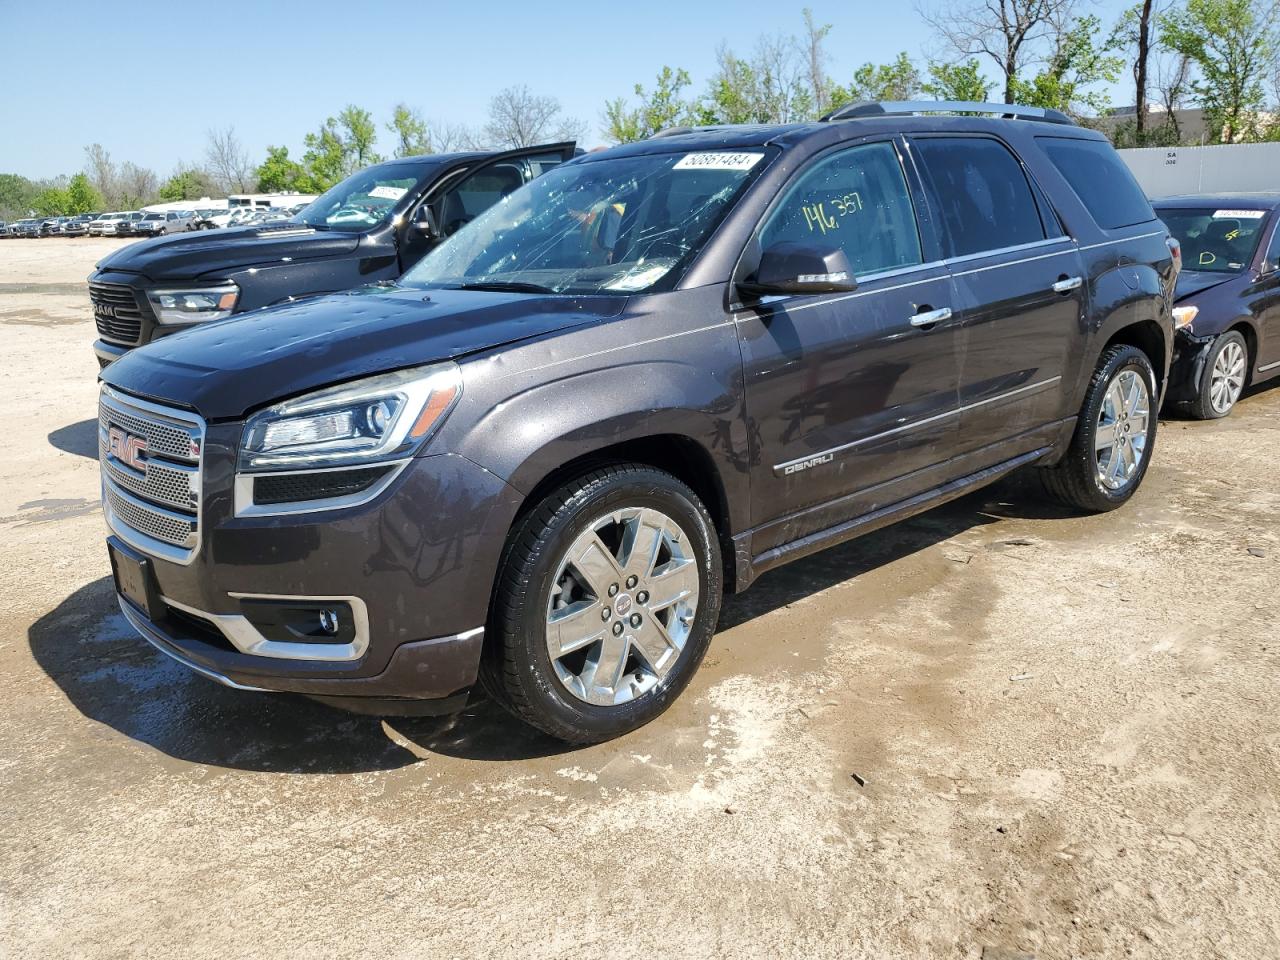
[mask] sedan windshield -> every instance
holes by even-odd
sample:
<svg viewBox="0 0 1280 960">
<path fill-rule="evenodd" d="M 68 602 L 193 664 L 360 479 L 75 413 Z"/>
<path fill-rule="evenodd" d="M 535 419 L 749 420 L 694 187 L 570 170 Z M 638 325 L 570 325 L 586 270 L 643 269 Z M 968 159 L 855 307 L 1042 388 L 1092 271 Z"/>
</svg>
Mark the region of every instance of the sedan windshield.
<svg viewBox="0 0 1280 960">
<path fill-rule="evenodd" d="M 362 231 L 380 223 L 388 217 L 392 209 L 402 197 L 416 186 L 423 172 L 420 164 L 389 164 L 374 167 L 354 174 L 336 185 L 299 211 L 295 218 L 313 227 Z"/>
<path fill-rule="evenodd" d="M 1181 245 L 1184 269 L 1209 272 L 1238 273 L 1244 271 L 1251 262 L 1258 246 L 1267 211 L 1243 209 L 1167 209 L 1159 211 L 1160 217 Z"/>
<path fill-rule="evenodd" d="M 629 293 L 671 288 L 679 279 L 683 269 L 763 165 L 764 151 L 677 153 L 594 159 L 560 166 L 496 203 L 427 257 L 401 280 L 405 285 L 501 289 L 566 293 Z"/>
</svg>

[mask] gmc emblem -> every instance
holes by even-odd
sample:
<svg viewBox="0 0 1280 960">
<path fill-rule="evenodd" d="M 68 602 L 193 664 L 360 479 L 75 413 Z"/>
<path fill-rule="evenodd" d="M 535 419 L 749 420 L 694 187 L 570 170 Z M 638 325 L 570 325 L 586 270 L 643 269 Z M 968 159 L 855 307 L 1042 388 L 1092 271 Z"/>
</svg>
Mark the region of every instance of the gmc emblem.
<svg viewBox="0 0 1280 960">
<path fill-rule="evenodd" d="M 145 454 L 147 450 L 147 443 L 144 438 L 132 435 L 117 427 L 112 426 L 108 432 L 108 448 L 110 455 L 119 461 L 141 472 L 146 472 L 146 463 Z"/>
</svg>

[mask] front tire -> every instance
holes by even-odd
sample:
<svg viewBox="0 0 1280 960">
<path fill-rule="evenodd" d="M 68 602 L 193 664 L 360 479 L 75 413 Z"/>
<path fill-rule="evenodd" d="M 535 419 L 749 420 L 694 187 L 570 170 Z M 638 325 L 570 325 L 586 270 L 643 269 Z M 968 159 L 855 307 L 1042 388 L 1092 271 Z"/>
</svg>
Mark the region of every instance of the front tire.
<svg viewBox="0 0 1280 960">
<path fill-rule="evenodd" d="M 605 741 L 635 730 L 663 713 L 688 684 L 706 652 L 717 623 L 723 588 L 723 572 L 717 534 L 706 508 L 686 485 L 664 471 L 637 463 L 603 467 L 569 481 L 543 498 L 512 530 L 500 571 L 492 607 L 482 677 L 490 695 L 518 717 L 561 741 L 585 744 Z"/>
<path fill-rule="evenodd" d="M 1196 399 L 1188 405 L 1188 412 L 1195 418 L 1205 420 L 1222 418 L 1229 414 L 1240 397 L 1246 384 L 1250 365 L 1249 348 L 1244 338 L 1238 331 L 1227 331 L 1214 341 L 1207 356 Z"/>
<path fill-rule="evenodd" d="M 1140 486 L 1149 465 L 1154 448 L 1158 423 L 1156 376 L 1150 361 L 1144 352 L 1130 345 L 1115 345 L 1104 351 L 1089 385 L 1070 446 L 1058 465 L 1035 471 L 1049 496 L 1077 510 L 1094 513 L 1112 510 L 1128 501 Z"/>
</svg>

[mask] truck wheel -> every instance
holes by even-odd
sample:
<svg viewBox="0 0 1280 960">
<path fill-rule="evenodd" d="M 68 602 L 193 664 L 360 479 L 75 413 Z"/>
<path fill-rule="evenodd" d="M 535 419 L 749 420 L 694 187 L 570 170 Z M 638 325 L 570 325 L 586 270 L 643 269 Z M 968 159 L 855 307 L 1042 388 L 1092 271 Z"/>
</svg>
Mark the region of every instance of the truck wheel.
<svg viewBox="0 0 1280 960">
<path fill-rule="evenodd" d="M 706 508 L 686 485 L 664 471 L 636 463 L 600 468 L 568 482 L 546 496 L 514 527 L 507 545 L 492 606 L 482 676 L 490 695 L 515 715 L 552 736 L 571 743 L 595 743 L 617 737 L 648 723 L 665 711 L 693 677 L 714 634 L 722 598 L 723 574 L 716 530 Z"/>
<path fill-rule="evenodd" d="M 1085 512 L 1104 512 L 1124 504 L 1140 486 L 1148 467 L 1155 444 L 1158 421 L 1155 397 L 1157 392 L 1155 373 L 1146 354 L 1131 345 L 1115 345 L 1104 352 L 1090 382 L 1070 446 L 1057 466 L 1035 470 L 1047 494 L 1065 504 Z"/>
<path fill-rule="evenodd" d="M 1210 348 L 1202 374 L 1197 397 L 1187 405 L 1188 412 L 1197 419 L 1215 419 L 1227 416 L 1241 396 L 1246 383 L 1249 369 L 1249 350 L 1244 338 L 1238 331 L 1229 331 L 1218 337 Z"/>
</svg>

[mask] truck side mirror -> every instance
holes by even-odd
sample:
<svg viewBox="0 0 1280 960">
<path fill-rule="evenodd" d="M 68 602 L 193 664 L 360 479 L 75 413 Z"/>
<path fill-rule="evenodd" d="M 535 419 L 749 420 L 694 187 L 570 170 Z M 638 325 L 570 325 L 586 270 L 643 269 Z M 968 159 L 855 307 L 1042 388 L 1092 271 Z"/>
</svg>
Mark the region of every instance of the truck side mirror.
<svg viewBox="0 0 1280 960">
<path fill-rule="evenodd" d="M 858 287 L 845 252 L 838 247 L 808 242 L 785 241 L 777 243 L 765 249 L 760 256 L 759 265 L 752 275 L 737 284 L 744 293 L 753 296 L 780 294 L 813 294 L 854 291 Z"/>
<path fill-rule="evenodd" d="M 434 213 L 429 204 L 422 204 L 412 225 L 414 230 L 426 238 L 433 240 L 443 238 Z"/>
</svg>

